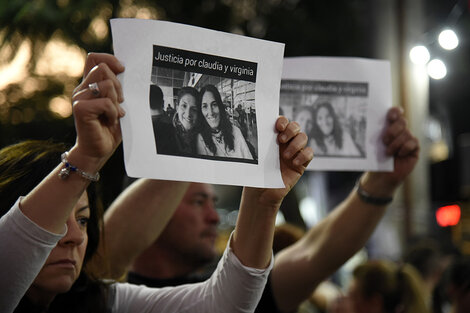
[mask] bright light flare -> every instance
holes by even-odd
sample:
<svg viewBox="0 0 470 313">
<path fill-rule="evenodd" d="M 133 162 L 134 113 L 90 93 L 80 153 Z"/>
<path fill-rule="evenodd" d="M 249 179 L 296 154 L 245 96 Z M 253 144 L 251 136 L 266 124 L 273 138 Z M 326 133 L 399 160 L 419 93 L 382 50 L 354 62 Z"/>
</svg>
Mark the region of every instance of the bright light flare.
<svg viewBox="0 0 470 313">
<path fill-rule="evenodd" d="M 458 38 L 456 34 L 453 30 L 447 29 L 441 32 L 438 37 L 438 41 L 442 48 L 443 48 L 447 50 L 452 50 L 456 48 L 458 46 L 459 42 Z"/>
<path fill-rule="evenodd" d="M 52 75 L 50 76 L 59 75 L 65 75 L 73 77 L 78 77 L 82 75 L 86 56 L 86 53 L 79 47 L 74 45 L 70 45 L 57 38 L 49 41 L 44 49 L 43 54 L 38 61 L 36 67 L 36 73 L 43 76 Z"/>
<path fill-rule="evenodd" d="M 6 64 L 0 67 L 0 90 L 4 89 L 10 84 L 14 84 L 20 82 L 26 78 L 28 74 L 27 71 L 27 66 L 31 58 L 31 42 L 24 40 L 20 46 L 14 58 L 11 63 Z"/>
<path fill-rule="evenodd" d="M 441 60 L 437 59 L 433 59 L 428 63 L 427 68 L 428 75 L 432 78 L 438 80 L 444 78 L 447 74 L 447 70 L 445 65 Z"/>
<path fill-rule="evenodd" d="M 423 65 L 427 63 L 430 59 L 430 54 L 428 50 L 425 46 L 419 45 L 421 46 L 416 46 L 411 49 L 409 55 L 410 58 L 413 63 L 417 65 Z"/>
<path fill-rule="evenodd" d="M 441 207 L 437 209 L 436 214 L 436 220 L 440 227 L 454 226 L 457 225 L 460 220 L 461 214 L 461 210 L 459 206 L 457 205 L 450 205 L 442 207 Z"/>
</svg>

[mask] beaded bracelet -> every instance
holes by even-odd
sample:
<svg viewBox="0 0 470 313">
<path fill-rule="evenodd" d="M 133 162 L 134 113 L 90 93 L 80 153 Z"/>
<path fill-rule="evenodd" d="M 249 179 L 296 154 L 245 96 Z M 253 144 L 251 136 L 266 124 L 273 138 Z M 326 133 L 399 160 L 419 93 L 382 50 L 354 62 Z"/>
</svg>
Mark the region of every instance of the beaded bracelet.
<svg viewBox="0 0 470 313">
<path fill-rule="evenodd" d="M 364 202 L 369 204 L 378 205 L 386 205 L 390 204 L 393 200 L 393 197 L 376 197 L 372 196 L 362 188 L 360 183 L 360 179 L 359 178 L 356 184 L 356 192 L 360 199 Z"/>
<path fill-rule="evenodd" d="M 60 173 L 58 175 L 60 178 L 64 180 L 68 178 L 70 174 L 70 172 L 76 172 L 82 176 L 84 178 L 91 181 L 95 182 L 99 180 L 100 176 L 99 172 L 95 173 L 94 175 L 86 172 L 69 163 L 67 157 L 68 159 L 68 152 L 64 152 L 61 156 L 61 162 L 63 163 L 65 167 L 61 169 Z"/>
</svg>

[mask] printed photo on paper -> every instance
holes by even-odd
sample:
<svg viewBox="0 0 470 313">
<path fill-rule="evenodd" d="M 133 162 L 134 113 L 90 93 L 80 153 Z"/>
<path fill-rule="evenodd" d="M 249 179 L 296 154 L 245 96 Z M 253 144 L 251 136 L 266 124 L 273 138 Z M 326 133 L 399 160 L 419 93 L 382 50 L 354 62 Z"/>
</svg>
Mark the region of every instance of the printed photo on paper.
<svg viewBox="0 0 470 313">
<path fill-rule="evenodd" d="M 255 96 L 257 63 L 227 58 L 184 50 L 153 45 L 153 61 L 149 92 L 149 103 L 152 113 L 152 122 L 157 154 L 172 155 L 223 161 L 242 162 L 257 164 L 258 147 Z"/>
<path fill-rule="evenodd" d="M 156 179 L 209 183 L 216 184 L 276 188 L 284 186 L 280 171 L 279 148 L 274 127 L 279 111 L 279 94 L 282 71 L 284 44 L 165 21 L 133 19 L 111 19 L 114 54 L 125 67 L 125 71 L 117 76 L 123 87 L 125 101 L 121 104 L 126 113 L 121 122 L 124 158 L 127 175 L 134 178 L 142 177 Z"/>
<path fill-rule="evenodd" d="M 309 145 L 314 151 L 314 159 L 309 165 L 308 170 L 350 170 L 354 171 L 373 170 L 390 170 L 390 159 L 383 154 L 383 145 L 379 139 L 381 133 L 386 112 L 391 105 L 391 92 L 388 65 L 387 61 L 352 58 L 303 57 L 305 58 L 286 58 L 284 65 L 284 75 L 281 83 L 280 98 L 280 113 L 299 123 L 301 130 L 309 136 Z"/>
</svg>

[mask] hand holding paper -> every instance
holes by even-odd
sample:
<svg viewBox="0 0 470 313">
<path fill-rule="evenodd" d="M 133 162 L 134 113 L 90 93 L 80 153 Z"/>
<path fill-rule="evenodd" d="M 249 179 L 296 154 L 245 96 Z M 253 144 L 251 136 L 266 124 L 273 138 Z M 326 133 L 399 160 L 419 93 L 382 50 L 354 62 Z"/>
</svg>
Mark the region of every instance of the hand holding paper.
<svg viewBox="0 0 470 313">
<path fill-rule="evenodd" d="M 159 179 L 261 187 L 277 188 L 283 185 L 278 166 L 280 157 L 272 152 L 278 149 L 272 127 L 278 115 L 279 92 L 284 44 L 164 21 L 129 19 L 112 19 L 111 23 L 115 55 L 126 67 L 126 72 L 119 76 L 126 98 L 123 106 L 127 113 L 121 121 L 126 170 L 129 176 Z M 150 90 L 156 87 L 160 89 L 164 109 L 171 108 L 170 114 L 152 108 L 149 99 Z"/>
<path fill-rule="evenodd" d="M 310 163 L 308 170 L 377 170 L 388 171 L 392 170 L 393 162 L 391 157 L 385 155 L 384 146 L 379 136 L 385 121 L 384 117 L 388 108 L 392 106 L 390 68 L 389 61 L 355 58 L 311 57 L 293 57 L 284 59 L 283 73 L 281 85 L 280 108 L 285 116 L 298 122 L 303 130 L 310 138 L 309 146 L 313 148 L 316 157 L 315 162 Z"/>
<path fill-rule="evenodd" d="M 122 72 L 124 68 L 114 56 L 109 54 L 104 54 L 90 53 L 87 57 L 82 81 L 75 89 L 72 97 L 76 128 L 77 130 L 77 141 L 75 149 L 80 151 L 85 155 L 89 157 L 98 158 L 104 157 L 109 158 L 121 141 L 121 131 L 119 121 L 125 114 L 120 105 L 123 100 L 123 95 L 121 85 L 115 75 Z"/>
<path fill-rule="evenodd" d="M 387 111 L 387 123 L 382 135 L 382 139 L 386 147 L 386 154 L 394 157 L 394 168 L 393 172 L 367 172 L 361 179 L 361 185 L 367 192 L 377 197 L 387 197 L 392 196 L 396 189 L 411 172 L 414 168 L 419 158 L 420 146 L 418 140 L 410 131 L 407 125 L 407 122 L 401 109 L 397 107 L 393 107 Z"/>
<path fill-rule="evenodd" d="M 297 122 L 289 122 L 287 118 L 282 116 L 277 119 L 275 127 L 278 133 L 278 139 L 280 146 L 280 157 L 281 161 L 280 168 L 285 187 L 276 189 L 244 187 L 240 206 L 239 215 L 233 239 L 233 247 L 236 254 L 239 257 L 243 264 L 260 268 L 265 268 L 269 263 L 272 253 L 273 236 L 276 217 L 282 201 L 287 194 L 294 186 L 300 178 L 313 157 L 313 152 L 311 148 L 306 146 L 308 138 L 301 130 Z M 257 241 L 252 239 L 257 237 Z"/>
</svg>

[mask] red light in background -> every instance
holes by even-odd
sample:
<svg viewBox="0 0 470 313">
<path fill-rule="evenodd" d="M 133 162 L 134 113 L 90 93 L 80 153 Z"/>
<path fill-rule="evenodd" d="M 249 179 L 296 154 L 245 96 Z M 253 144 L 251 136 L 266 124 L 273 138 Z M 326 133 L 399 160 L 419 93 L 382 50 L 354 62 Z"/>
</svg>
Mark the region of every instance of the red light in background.
<svg viewBox="0 0 470 313">
<path fill-rule="evenodd" d="M 461 215 L 461 210 L 459 206 L 457 205 L 448 205 L 450 206 L 446 206 L 438 208 L 436 212 L 436 219 L 439 226 L 444 227 L 449 226 L 453 226 L 457 225 L 460 219 Z"/>
</svg>

